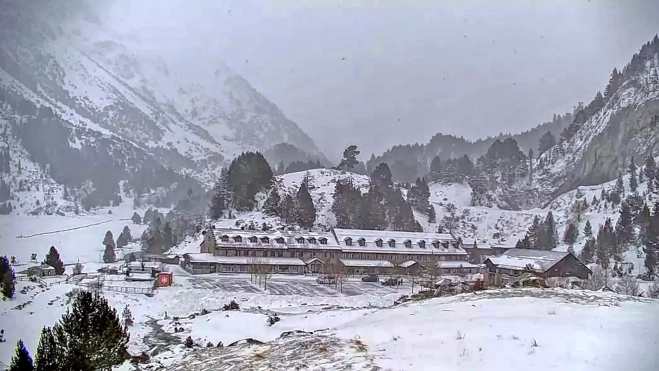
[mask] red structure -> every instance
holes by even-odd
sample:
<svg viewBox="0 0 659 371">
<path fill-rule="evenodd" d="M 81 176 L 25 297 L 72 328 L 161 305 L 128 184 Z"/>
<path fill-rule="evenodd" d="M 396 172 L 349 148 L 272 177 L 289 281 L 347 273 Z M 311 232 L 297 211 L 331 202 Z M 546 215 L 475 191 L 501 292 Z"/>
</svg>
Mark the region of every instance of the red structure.
<svg viewBox="0 0 659 371">
<path fill-rule="evenodd" d="M 173 282 L 173 273 L 171 272 L 159 272 L 158 275 L 157 286 L 160 287 L 166 287 L 170 286 Z"/>
</svg>

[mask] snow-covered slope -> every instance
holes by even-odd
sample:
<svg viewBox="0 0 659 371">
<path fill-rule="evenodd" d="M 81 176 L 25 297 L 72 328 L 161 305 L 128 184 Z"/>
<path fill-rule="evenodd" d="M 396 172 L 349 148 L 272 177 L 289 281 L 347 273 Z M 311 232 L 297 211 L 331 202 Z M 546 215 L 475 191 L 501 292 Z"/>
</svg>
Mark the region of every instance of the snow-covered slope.
<svg viewBox="0 0 659 371">
<path fill-rule="evenodd" d="M 287 119 L 281 111 L 221 61 L 208 59 L 201 55 L 182 56 L 163 55 L 138 42 L 119 39 L 111 30 L 110 25 L 102 24 L 90 1 L 42 2 L 36 3 L 12 0 L 0 3 L 0 89 L 4 97 L 19 96 L 36 104 L 50 107 L 73 127 L 84 127 L 108 135 L 115 135 L 150 153 L 165 166 L 200 173 L 215 168 L 244 150 L 266 150 L 279 143 L 290 143 L 311 155 L 324 158 L 311 139 L 293 122 Z M 85 15 L 73 17 L 69 14 Z"/>
</svg>

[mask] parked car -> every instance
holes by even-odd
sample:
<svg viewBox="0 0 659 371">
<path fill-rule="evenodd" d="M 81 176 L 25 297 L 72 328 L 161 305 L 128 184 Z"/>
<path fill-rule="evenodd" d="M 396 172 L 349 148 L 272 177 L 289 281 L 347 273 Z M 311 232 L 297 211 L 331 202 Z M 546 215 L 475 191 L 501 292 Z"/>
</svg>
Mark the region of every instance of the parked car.
<svg viewBox="0 0 659 371">
<path fill-rule="evenodd" d="M 401 285 L 403 284 L 403 280 L 400 278 L 389 278 L 383 281 L 382 280 L 382 285 L 389 286 L 396 286 Z"/>
<path fill-rule="evenodd" d="M 376 275 L 371 274 L 371 275 L 366 276 L 361 278 L 362 281 L 365 282 L 377 282 L 379 281 L 379 277 Z"/>
<path fill-rule="evenodd" d="M 336 283 L 336 278 L 332 275 L 325 275 L 317 277 L 316 282 L 320 284 L 332 284 Z"/>
</svg>

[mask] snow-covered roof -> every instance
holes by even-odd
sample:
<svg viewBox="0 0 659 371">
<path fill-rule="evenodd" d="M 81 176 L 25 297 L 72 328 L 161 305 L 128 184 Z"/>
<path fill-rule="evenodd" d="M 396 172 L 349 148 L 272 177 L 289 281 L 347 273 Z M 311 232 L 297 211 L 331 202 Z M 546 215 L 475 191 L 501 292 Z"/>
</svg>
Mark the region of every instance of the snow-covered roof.
<svg viewBox="0 0 659 371">
<path fill-rule="evenodd" d="M 366 230 L 350 229 L 335 229 L 333 230 L 337 242 L 344 252 L 363 252 L 397 254 L 461 254 L 466 255 L 465 250 L 460 247 L 457 241 L 449 234 L 393 231 Z"/>
<path fill-rule="evenodd" d="M 535 270 L 542 272 L 544 272 L 553 266 L 570 253 L 566 252 L 549 251 L 526 249 L 511 249 L 500 255 L 487 258 L 491 263 L 500 268 L 516 270 L 523 270 L 529 265 Z"/>
<path fill-rule="evenodd" d="M 417 262 L 410 260 L 411 261 L 406 261 L 402 263 L 398 264 L 398 266 L 405 268 L 407 268 L 414 265 L 415 264 L 417 264 Z"/>
<path fill-rule="evenodd" d="M 320 263 L 324 264 L 326 263 L 322 260 L 316 257 L 309 259 L 306 262 L 305 260 L 305 265 L 316 262 L 320 262 Z"/>
<path fill-rule="evenodd" d="M 296 258 L 272 257 L 251 257 L 229 256 L 218 256 L 208 253 L 189 253 L 184 255 L 186 256 L 190 262 L 195 262 L 200 263 L 204 262 L 209 263 L 245 265 L 254 265 L 258 264 L 263 265 L 285 265 L 304 266 L 305 262 L 300 259 Z"/>
<path fill-rule="evenodd" d="M 440 268 L 446 269 L 455 268 L 478 268 L 481 266 L 464 261 L 438 261 L 437 263 L 437 267 Z"/>
<path fill-rule="evenodd" d="M 232 229 L 217 229 L 213 230 L 218 246 L 223 247 L 262 248 L 279 248 L 283 249 L 292 248 L 308 248 L 331 249 L 339 249 L 339 246 L 331 233 L 323 232 L 291 231 L 263 231 Z"/>
<path fill-rule="evenodd" d="M 344 266 L 349 267 L 391 267 L 395 266 L 389 261 L 385 260 L 372 260 L 350 259 L 339 259 Z"/>
</svg>

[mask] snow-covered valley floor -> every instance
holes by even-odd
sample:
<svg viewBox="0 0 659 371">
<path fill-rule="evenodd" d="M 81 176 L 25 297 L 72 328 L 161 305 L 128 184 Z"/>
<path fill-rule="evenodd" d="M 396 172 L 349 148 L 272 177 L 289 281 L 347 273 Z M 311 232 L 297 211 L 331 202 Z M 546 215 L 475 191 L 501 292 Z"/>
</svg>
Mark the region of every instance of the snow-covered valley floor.
<svg viewBox="0 0 659 371">
<path fill-rule="evenodd" d="M 608 293 L 554 289 L 496 290 L 393 306 L 394 300 L 413 291 L 409 285 L 397 289 L 360 281 L 357 276 L 345 284 L 342 292 L 316 283 L 313 277 L 273 276 L 265 288 L 251 282 L 249 275 L 190 275 L 177 266 L 168 266 L 174 274 L 174 286 L 156 290 L 155 296 L 104 292 L 109 301 L 119 312 L 128 304 L 136 322 L 131 328 L 130 350 L 132 354 L 157 350 L 150 363 L 171 370 L 293 370 L 297 367 L 313 370 L 372 370 L 378 367 L 383 370 L 503 370 L 517 367 L 538 370 L 617 370 L 623 367 L 639 371 L 652 370 L 659 360 L 659 300 L 631 298 Z M 82 262 L 87 273 L 101 267 L 102 238 L 108 229 L 117 236 L 125 224 L 138 236 L 144 227 L 130 223 L 131 207 L 113 208 L 113 213 L 76 217 L 0 217 L 2 255 L 15 256 L 23 263 L 35 252 L 40 262 L 51 245 L 58 247 L 65 263 Z M 0 343 L 0 362 L 9 363 L 17 340 L 21 338 L 32 353 L 36 348 L 41 327 L 53 325 L 65 311 L 70 299 L 67 294 L 79 287 L 68 283 L 55 283 L 45 287 L 26 281 L 18 281 L 15 300 L 0 302 L 0 327 L 5 329 L 6 343 Z M 227 345 L 246 338 L 262 341 L 266 345 Z M 240 311 L 221 311 L 222 307 L 233 299 L 240 304 Z M 189 335 L 197 345 L 190 351 L 182 344 Z M 271 326 L 265 322 L 275 312 L 282 320 Z M 316 333 L 281 336 L 285 332 L 298 330 Z M 205 348 L 209 342 L 215 345 L 221 341 L 226 348 Z M 198 245 L 198 241 L 189 241 L 188 247 Z M 120 370 L 132 370 L 127 363 Z M 134 243 L 127 250 L 138 249 Z"/>
</svg>

